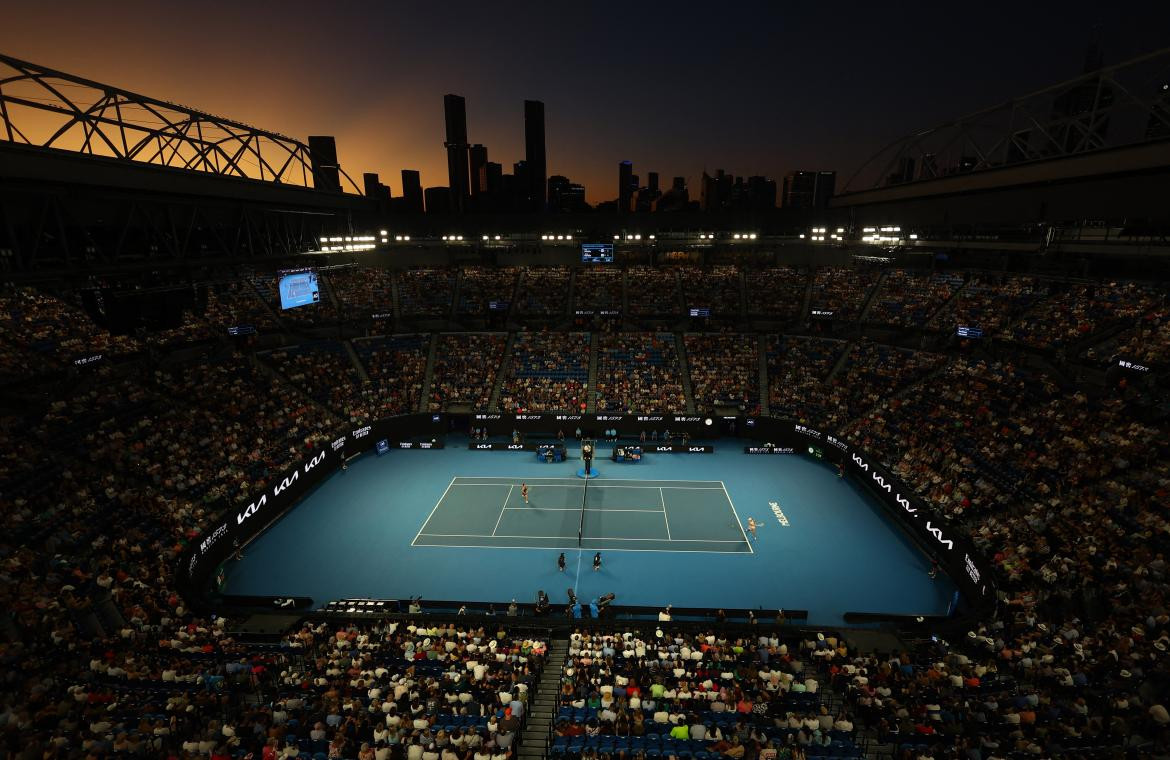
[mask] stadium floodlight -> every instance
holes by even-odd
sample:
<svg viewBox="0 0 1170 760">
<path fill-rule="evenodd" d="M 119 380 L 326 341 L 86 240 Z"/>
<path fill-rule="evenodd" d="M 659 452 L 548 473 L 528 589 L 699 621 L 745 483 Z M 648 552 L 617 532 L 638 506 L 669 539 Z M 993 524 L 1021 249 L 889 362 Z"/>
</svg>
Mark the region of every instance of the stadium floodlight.
<svg viewBox="0 0 1170 760">
<path fill-rule="evenodd" d="M 910 239 L 914 240 L 918 239 L 918 235 L 913 233 L 909 235 L 909 236 Z"/>
<path fill-rule="evenodd" d="M 444 240 L 445 242 L 448 238 L 448 236 L 444 235 L 442 237 L 443 242 Z"/>
<path fill-rule="evenodd" d="M 542 235 L 541 238 L 543 240 L 547 240 L 548 238 L 548 236 L 546 235 Z"/>
<path fill-rule="evenodd" d="M 806 235 L 802 233 L 802 234 L 799 235 L 800 240 L 801 239 L 805 239 Z"/>
<path fill-rule="evenodd" d="M 634 237 L 635 240 L 639 240 L 641 239 L 641 235 L 639 234 L 635 234 Z"/>
<path fill-rule="evenodd" d="M 395 238 L 396 241 L 401 242 L 403 238 L 401 235 L 396 235 Z"/>
<path fill-rule="evenodd" d="M 457 235 L 459 236 L 456 236 L 458 241 L 462 241 L 463 240 L 463 236 L 461 235 Z"/>
<path fill-rule="evenodd" d="M 565 235 L 565 239 L 567 240 L 571 240 L 573 236 L 569 235 Z"/>
<path fill-rule="evenodd" d="M 405 235 L 403 240 L 409 242 L 411 238 L 410 237 L 409 235 Z"/>
<path fill-rule="evenodd" d="M 844 232 L 844 228 L 839 227 L 839 228 L 836 230 L 838 234 L 840 234 Z"/>
<path fill-rule="evenodd" d="M 489 240 L 489 236 L 487 235 L 483 235 L 481 239 L 485 241 Z"/>
<path fill-rule="evenodd" d="M 497 241 L 501 239 L 501 236 L 499 235 L 495 235 L 494 238 Z"/>
<path fill-rule="evenodd" d="M 741 235 L 739 233 L 735 233 L 733 237 L 736 239 L 740 239 Z"/>
<path fill-rule="evenodd" d="M 653 234 L 648 235 L 649 239 L 655 239 L 655 235 Z"/>
<path fill-rule="evenodd" d="M 386 236 L 388 233 L 388 231 L 386 230 L 381 230 L 380 232 L 381 236 Z"/>
<path fill-rule="evenodd" d="M 620 236 L 618 235 L 614 235 L 613 238 L 615 240 L 619 240 L 620 238 Z"/>
<path fill-rule="evenodd" d="M 750 236 L 751 239 L 757 239 L 758 235 L 757 233 L 751 233 Z"/>
<path fill-rule="evenodd" d="M 556 239 L 559 240 L 563 240 L 563 235 L 558 235 Z"/>
</svg>

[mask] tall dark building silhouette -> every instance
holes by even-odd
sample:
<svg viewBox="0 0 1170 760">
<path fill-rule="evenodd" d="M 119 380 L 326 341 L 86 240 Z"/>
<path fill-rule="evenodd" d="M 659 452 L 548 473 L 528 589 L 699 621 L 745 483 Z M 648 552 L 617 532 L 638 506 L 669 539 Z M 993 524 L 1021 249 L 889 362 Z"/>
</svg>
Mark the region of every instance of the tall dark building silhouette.
<svg viewBox="0 0 1170 760">
<path fill-rule="evenodd" d="M 480 144 L 470 145 L 469 152 L 470 180 L 470 194 L 475 197 L 487 191 L 487 181 L 486 168 L 488 156 L 487 148 Z"/>
<path fill-rule="evenodd" d="M 465 210 L 469 187 L 468 149 L 465 100 L 462 96 L 447 94 L 444 98 L 446 137 L 445 145 L 448 156 L 449 189 L 451 196 L 450 210 L 458 213 Z"/>
<path fill-rule="evenodd" d="M 424 209 L 423 203 L 424 199 L 419 170 L 402 169 L 401 173 L 402 189 L 404 201 L 404 210 L 409 213 L 423 213 Z"/>
<path fill-rule="evenodd" d="M 619 179 L 618 212 L 623 214 L 630 212 L 632 195 L 635 188 L 634 183 L 632 167 L 632 162 L 627 160 L 619 162 Z"/>
<path fill-rule="evenodd" d="M 525 158 L 528 169 L 530 210 L 543 213 L 546 207 L 546 189 L 547 175 L 544 106 L 542 101 L 524 100 L 525 142 Z"/>
<path fill-rule="evenodd" d="M 829 198 L 833 195 L 835 187 L 836 171 L 793 171 L 784 177 L 782 193 L 782 206 L 786 208 L 825 208 Z"/>
<path fill-rule="evenodd" d="M 502 166 L 500 163 L 488 161 L 485 166 L 486 184 L 487 192 L 494 196 L 499 196 L 503 191 L 503 178 Z"/>
<path fill-rule="evenodd" d="M 337 158 L 335 137 L 331 136 L 309 136 L 308 141 L 312 171 L 315 189 L 320 190 L 341 191 L 340 176 L 340 170 Z"/>
<path fill-rule="evenodd" d="M 431 187 L 425 189 L 426 213 L 433 214 L 450 213 L 453 209 L 450 203 L 452 195 L 449 188 L 443 187 Z"/>
</svg>

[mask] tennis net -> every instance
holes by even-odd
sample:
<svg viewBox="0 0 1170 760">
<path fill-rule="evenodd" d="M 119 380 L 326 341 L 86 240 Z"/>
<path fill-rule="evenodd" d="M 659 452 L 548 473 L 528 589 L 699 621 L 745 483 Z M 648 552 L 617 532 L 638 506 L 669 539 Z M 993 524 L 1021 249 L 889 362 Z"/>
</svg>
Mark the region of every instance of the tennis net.
<svg viewBox="0 0 1170 760">
<path fill-rule="evenodd" d="M 582 492 L 582 499 L 578 538 L 578 545 L 579 547 L 583 546 L 583 534 L 586 509 L 587 490 L 589 482 L 589 478 L 585 477 L 585 485 Z"/>
</svg>

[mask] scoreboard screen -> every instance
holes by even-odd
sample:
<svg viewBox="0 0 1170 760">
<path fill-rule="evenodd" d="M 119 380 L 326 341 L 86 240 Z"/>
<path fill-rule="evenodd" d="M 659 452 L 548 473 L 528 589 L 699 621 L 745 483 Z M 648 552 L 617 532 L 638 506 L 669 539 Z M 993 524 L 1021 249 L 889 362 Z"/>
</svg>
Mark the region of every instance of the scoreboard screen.
<svg viewBox="0 0 1170 760">
<path fill-rule="evenodd" d="M 581 247 L 583 263 L 612 263 L 614 259 L 614 248 L 612 244 L 608 243 L 583 243 Z"/>
<path fill-rule="evenodd" d="M 317 273 L 312 271 L 285 274 L 279 278 L 279 291 L 281 306 L 283 310 L 299 307 L 311 304 L 318 303 L 320 298 Z"/>
</svg>

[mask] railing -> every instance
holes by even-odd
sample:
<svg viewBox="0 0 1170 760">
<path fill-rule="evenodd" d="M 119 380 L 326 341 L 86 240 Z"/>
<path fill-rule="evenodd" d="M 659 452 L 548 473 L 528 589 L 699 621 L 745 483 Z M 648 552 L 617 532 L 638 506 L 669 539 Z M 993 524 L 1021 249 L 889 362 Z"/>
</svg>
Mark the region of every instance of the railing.
<svg viewBox="0 0 1170 760">
<path fill-rule="evenodd" d="M 149 97 L 0 54 L 0 141 L 219 175 L 313 188 L 313 175 L 309 146 L 293 138 L 156 98 Z M 346 177 L 355 192 L 359 192 L 352 180 Z"/>
</svg>

